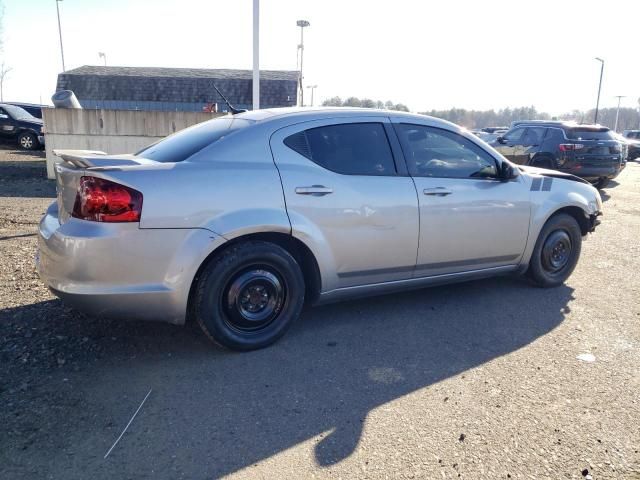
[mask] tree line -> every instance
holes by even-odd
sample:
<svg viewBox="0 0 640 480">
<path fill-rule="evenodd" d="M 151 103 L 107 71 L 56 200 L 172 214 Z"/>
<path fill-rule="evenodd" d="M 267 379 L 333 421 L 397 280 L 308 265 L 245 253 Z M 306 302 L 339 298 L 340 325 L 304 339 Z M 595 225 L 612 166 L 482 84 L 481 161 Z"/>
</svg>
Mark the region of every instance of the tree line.
<svg viewBox="0 0 640 480">
<path fill-rule="evenodd" d="M 595 116 L 595 108 L 586 111 L 576 110 L 557 116 L 552 116 L 545 112 L 540 112 L 533 106 L 528 107 L 508 108 L 496 110 L 469 110 L 458 108 L 454 108 L 447 110 L 433 110 L 419 113 L 447 120 L 470 129 L 474 129 L 492 126 L 510 126 L 512 121 L 521 120 L 571 120 L 581 123 L 593 124 Z M 619 109 L 618 131 L 640 128 L 640 115 L 637 109 L 625 107 Z M 598 114 L 598 123 L 612 129 L 614 128 L 617 108 L 600 108 Z"/>
<path fill-rule="evenodd" d="M 375 101 L 367 98 L 350 97 L 344 100 L 342 100 L 340 96 L 335 96 L 324 101 L 322 105 L 324 106 L 345 107 L 351 107 L 374 108 L 409 112 L 409 108 L 405 105 L 401 103 L 395 103 L 389 100 L 385 102 L 378 100 Z"/>
<path fill-rule="evenodd" d="M 432 110 L 419 113 L 421 114 L 441 118 L 470 129 L 478 129 L 491 126 L 502 126 L 509 127 L 513 121 L 522 120 L 571 120 L 581 123 L 594 123 L 595 108 L 586 111 L 578 110 L 573 110 L 558 116 L 552 116 L 545 112 L 538 111 L 535 106 L 524 106 L 524 107 L 483 110 L 469 110 L 462 108 L 453 108 L 446 110 Z M 323 106 L 374 108 L 409 112 L 409 108 L 401 103 L 395 103 L 390 100 L 384 102 L 367 98 L 350 97 L 344 100 L 339 95 L 323 101 Z M 640 112 L 633 108 L 624 107 L 619 109 L 618 131 L 640 128 Z M 614 128 L 617 108 L 600 108 L 598 114 L 598 123 L 612 129 Z"/>
</svg>

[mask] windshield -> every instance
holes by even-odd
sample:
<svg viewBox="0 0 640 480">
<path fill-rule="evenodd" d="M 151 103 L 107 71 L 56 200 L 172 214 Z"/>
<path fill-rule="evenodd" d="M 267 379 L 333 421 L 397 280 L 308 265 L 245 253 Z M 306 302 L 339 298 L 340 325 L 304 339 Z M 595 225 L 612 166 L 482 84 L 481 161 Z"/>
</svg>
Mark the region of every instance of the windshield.
<svg viewBox="0 0 640 480">
<path fill-rule="evenodd" d="M 178 132 L 163 139 L 139 151 L 135 155 L 159 162 L 180 162 L 185 160 L 209 145 L 223 138 L 236 130 L 246 127 L 254 122 L 244 119 L 240 119 L 229 116 L 208 121 L 198 124 Z"/>
<path fill-rule="evenodd" d="M 14 119 L 19 120 L 25 120 L 29 121 L 38 120 L 37 118 L 32 115 L 22 108 L 17 106 L 4 104 L 2 108 Z"/>
<path fill-rule="evenodd" d="M 608 129 L 596 129 L 578 128 L 573 129 L 568 129 L 567 134 L 568 138 L 572 139 L 581 140 L 612 140 L 613 138 L 611 131 Z"/>
</svg>

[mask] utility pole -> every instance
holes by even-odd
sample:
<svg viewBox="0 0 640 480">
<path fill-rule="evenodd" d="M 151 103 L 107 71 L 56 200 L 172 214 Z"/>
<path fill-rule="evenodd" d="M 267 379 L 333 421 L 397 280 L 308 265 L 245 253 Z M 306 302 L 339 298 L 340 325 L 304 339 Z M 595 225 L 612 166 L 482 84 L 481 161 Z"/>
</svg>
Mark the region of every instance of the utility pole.
<svg viewBox="0 0 640 480">
<path fill-rule="evenodd" d="M 301 36 L 301 40 L 298 48 L 300 52 L 299 79 L 300 105 L 300 106 L 304 106 L 304 100 L 303 77 L 303 61 L 304 45 L 303 34 L 304 28 L 310 26 L 310 23 L 306 20 L 297 20 L 297 26 L 300 27 Z"/>
<path fill-rule="evenodd" d="M 619 95 L 614 97 L 618 98 L 618 102 L 616 114 L 615 124 L 614 128 L 614 132 L 617 132 L 618 124 L 619 114 L 621 99 L 626 97 L 624 96 Z"/>
<path fill-rule="evenodd" d="M 258 110 L 260 107 L 260 82 L 259 59 L 259 0 L 253 0 L 253 83 L 253 110 Z"/>
<path fill-rule="evenodd" d="M 62 67 L 64 73 L 66 71 L 65 66 L 63 47 L 63 44 L 61 30 L 61 24 L 60 20 L 59 3 L 63 0 L 56 0 L 57 17 L 59 33 L 60 47 L 61 51 Z"/>
<path fill-rule="evenodd" d="M 98 54 L 99 58 L 103 58 L 105 68 L 107 65 L 106 53 L 102 52 L 98 52 Z"/>
<path fill-rule="evenodd" d="M 310 85 L 310 86 L 305 87 L 311 90 L 311 105 L 313 108 L 314 104 L 314 92 L 317 87 L 317 85 Z"/>
<path fill-rule="evenodd" d="M 594 124 L 597 124 L 598 115 L 599 107 L 599 103 L 601 90 L 603 74 L 604 64 L 604 60 L 600 58 L 596 57 L 595 59 L 600 62 L 601 62 L 601 68 L 599 84 L 598 92 L 597 96 L 597 100 L 594 119 Z"/>
</svg>

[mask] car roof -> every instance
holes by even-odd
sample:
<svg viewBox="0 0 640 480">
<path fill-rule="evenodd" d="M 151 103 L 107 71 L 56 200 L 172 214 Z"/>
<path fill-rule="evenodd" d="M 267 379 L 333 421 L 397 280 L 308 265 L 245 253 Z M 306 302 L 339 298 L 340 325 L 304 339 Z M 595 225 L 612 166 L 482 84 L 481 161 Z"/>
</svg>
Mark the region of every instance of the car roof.
<svg viewBox="0 0 640 480">
<path fill-rule="evenodd" d="M 556 121 L 534 120 L 527 121 L 519 121 L 513 122 L 512 128 L 531 126 L 554 127 L 575 128 L 588 130 L 589 129 L 604 131 L 610 130 L 609 128 L 602 125 L 596 124 L 580 124 L 574 121 Z"/>
<path fill-rule="evenodd" d="M 442 119 L 419 114 L 389 110 L 367 108 L 345 107 L 286 107 L 282 108 L 277 108 L 249 111 L 234 115 L 234 117 L 248 120 L 260 123 L 266 123 L 278 120 L 293 124 L 302 121 L 320 120 L 329 118 L 352 117 L 378 117 L 382 116 L 406 119 L 406 121 L 416 121 L 423 124 L 426 121 L 433 125 L 448 128 L 460 129 L 461 127 Z"/>
</svg>

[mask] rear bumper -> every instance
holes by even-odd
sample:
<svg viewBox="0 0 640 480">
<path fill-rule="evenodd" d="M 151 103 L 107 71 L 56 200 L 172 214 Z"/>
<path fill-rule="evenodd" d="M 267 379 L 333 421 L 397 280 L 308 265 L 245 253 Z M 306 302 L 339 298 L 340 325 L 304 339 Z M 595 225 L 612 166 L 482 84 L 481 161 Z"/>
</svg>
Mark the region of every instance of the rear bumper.
<svg viewBox="0 0 640 480">
<path fill-rule="evenodd" d="M 224 242 L 223 238 L 203 229 L 140 229 L 138 223 L 107 224 L 80 220 L 72 218 L 62 225 L 58 221 L 57 206 L 54 202 L 40 222 L 36 260 L 37 270 L 41 278 L 51 290 L 65 302 L 88 314 L 101 317 L 159 321 L 180 324 L 185 322 L 190 287 L 199 267 L 208 254 Z"/>
<path fill-rule="evenodd" d="M 589 181 L 595 181 L 602 178 L 614 179 L 621 171 L 621 164 L 616 166 L 594 167 L 587 166 L 587 167 L 570 168 L 562 171 L 564 171 Z"/>
</svg>

